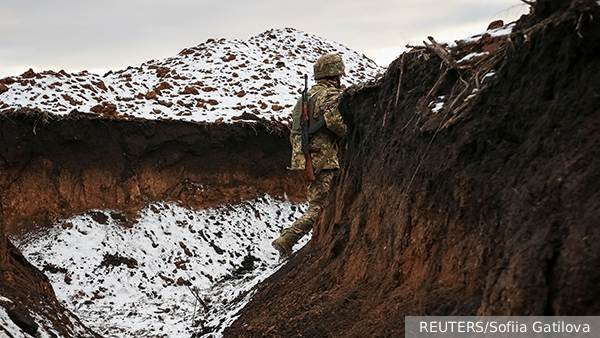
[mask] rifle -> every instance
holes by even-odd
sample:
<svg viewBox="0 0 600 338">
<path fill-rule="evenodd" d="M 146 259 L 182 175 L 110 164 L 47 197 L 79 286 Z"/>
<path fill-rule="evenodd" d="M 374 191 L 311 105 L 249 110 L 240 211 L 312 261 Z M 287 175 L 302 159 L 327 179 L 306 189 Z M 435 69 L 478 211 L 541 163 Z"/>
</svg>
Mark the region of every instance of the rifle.
<svg viewBox="0 0 600 338">
<path fill-rule="evenodd" d="M 313 146 L 310 142 L 310 135 L 309 131 L 310 127 L 310 115 L 308 103 L 308 77 L 306 73 L 304 76 L 305 83 L 305 87 L 302 93 L 301 112 L 301 127 L 302 131 L 301 138 L 301 149 L 304 154 L 305 158 L 305 167 L 303 175 L 305 181 L 314 181 L 316 178 L 314 174 L 314 170 L 311 155 L 311 153 L 319 152 L 321 148 Z"/>
</svg>

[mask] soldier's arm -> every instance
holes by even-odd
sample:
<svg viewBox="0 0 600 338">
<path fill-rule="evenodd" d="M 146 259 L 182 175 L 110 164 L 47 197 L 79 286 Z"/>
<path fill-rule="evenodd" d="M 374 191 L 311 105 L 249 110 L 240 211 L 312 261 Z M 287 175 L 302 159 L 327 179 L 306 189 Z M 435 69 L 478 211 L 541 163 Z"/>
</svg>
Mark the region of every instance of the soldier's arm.
<svg viewBox="0 0 600 338">
<path fill-rule="evenodd" d="M 331 89 L 319 97 L 319 102 L 317 102 L 320 106 L 324 112 L 324 117 L 327 128 L 338 136 L 342 138 L 346 137 L 347 127 L 343 121 L 343 119 L 338 109 L 338 104 L 339 90 Z"/>
</svg>

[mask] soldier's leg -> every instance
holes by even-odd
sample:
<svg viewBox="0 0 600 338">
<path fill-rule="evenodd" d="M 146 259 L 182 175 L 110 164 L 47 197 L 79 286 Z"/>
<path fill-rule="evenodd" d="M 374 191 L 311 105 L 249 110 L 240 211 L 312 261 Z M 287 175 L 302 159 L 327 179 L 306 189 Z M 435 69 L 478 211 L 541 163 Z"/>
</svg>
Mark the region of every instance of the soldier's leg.
<svg viewBox="0 0 600 338">
<path fill-rule="evenodd" d="M 324 170 L 316 176 L 316 180 L 308 183 L 307 190 L 307 194 L 309 206 L 305 212 L 297 221 L 293 223 L 291 227 L 283 229 L 279 238 L 273 242 L 273 246 L 283 254 L 290 255 L 292 251 L 291 249 L 297 241 L 311 230 L 322 208 L 331 186 L 331 182 L 333 175 L 333 170 Z"/>
</svg>

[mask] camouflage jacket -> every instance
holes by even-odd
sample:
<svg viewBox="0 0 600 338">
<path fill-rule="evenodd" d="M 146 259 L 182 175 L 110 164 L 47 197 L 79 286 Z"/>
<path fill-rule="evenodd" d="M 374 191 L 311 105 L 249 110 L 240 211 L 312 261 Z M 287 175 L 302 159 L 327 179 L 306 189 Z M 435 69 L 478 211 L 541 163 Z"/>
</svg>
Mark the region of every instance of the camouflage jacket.
<svg viewBox="0 0 600 338">
<path fill-rule="evenodd" d="M 315 168 L 325 159 L 323 169 L 339 169 L 339 164 L 337 142 L 341 138 L 345 137 L 347 128 L 338 110 L 336 101 L 341 93 L 332 82 L 326 79 L 322 79 L 308 91 L 309 99 L 309 111 L 311 114 L 310 125 L 314 124 L 323 116 L 326 125 L 316 132 L 310 137 L 311 144 L 321 148 L 319 152 L 311 154 L 312 161 Z M 299 99 L 294 109 L 293 116 L 293 123 L 290 138 L 292 146 L 292 153 L 291 170 L 304 170 L 305 160 L 301 147 L 301 128 L 300 124 L 301 108 L 301 99 Z M 329 158 L 324 159 L 329 152 Z"/>
</svg>

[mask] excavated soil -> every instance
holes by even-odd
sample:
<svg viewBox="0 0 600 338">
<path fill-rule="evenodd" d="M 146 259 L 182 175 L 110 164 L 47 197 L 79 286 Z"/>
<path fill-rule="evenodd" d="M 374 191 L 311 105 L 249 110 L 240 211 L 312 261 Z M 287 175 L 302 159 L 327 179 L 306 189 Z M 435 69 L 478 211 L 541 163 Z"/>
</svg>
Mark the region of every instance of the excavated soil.
<svg viewBox="0 0 600 338">
<path fill-rule="evenodd" d="M 65 117 L 46 114 L 37 110 L 23 110 L 0 116 L 0 128 L 3 144 L 0 150 L 0 167 L 3 174 L 0 179 L 3 194 L 4 218 L 8 233 L 13 235 L 28 230 L 33 225 L 51 225 L 55 220 L 93 209 L 111 209 L 123 212 L 122 219 L 130 217 L 149 201 L 175 201 L 192 208 L 202 208 L 224 203 L 233 203 L 267 193 L 273 196 L 297 201 L 305 199 L 302 184 L 293 172 L 288 171 L 290 152 L 287 129 L 277 125 L 255 124 L 200 124 L 169 120 L 128 120 L 97 117 L 75 111 Z"/>
<path fill-rule="evenodd" d="M 599 315 L 600 249 L 600 8 L 592 1 L 538 1 L 534 13 L 521 19 L 512 33 L 502 44 L 502 53 L 492 67 L 496 75 L 486 80 L 473 97 L 461 96 L 462 80 L 468 78 L 466 70 L 453 67 L 430 48 L 414 49 L 392 63 L 382 80 L 361 89 L 350 88 L 341 100 L 340 109 L 350 129 L 342 167 L 337 173 L 326 209 L 315 226 L 312 241 L 290 259 L 289 263 L 259 287 L 256 294 L 234 325 L 225 331 L 224 337 L 399 337 L 404 335 L 404 315 Z M 424 108 L 431 99 L 442 96 L 465 103 L 453 106 L 449 99 L 438 114 Z"/>
</svg>

